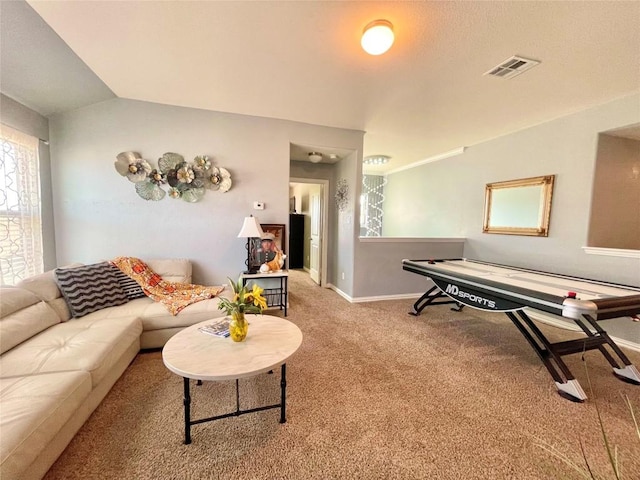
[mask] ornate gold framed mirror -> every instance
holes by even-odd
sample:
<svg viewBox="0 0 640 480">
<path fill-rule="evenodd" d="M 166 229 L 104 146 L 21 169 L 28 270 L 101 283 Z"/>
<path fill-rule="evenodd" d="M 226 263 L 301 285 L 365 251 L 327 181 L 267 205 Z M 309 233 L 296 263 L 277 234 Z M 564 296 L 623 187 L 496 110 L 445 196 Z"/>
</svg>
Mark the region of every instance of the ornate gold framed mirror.
<svg viewBox="0 0 640 480">
<path fill-rule="evenodd" d="M 508 181 L 486 184 L 483 233 L 507 234 L 511 235 L 548 236 L 552 198 L 555 175 L 549 175 Z"/>
</svg>

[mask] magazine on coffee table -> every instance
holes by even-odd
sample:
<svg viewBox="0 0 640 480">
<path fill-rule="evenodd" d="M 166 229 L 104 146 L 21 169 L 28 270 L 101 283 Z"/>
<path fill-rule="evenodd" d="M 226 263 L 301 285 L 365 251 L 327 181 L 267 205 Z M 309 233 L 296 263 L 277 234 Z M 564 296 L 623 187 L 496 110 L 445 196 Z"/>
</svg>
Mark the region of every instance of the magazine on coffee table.
<svg viewBox="0 0 640 480">
<path fill-rule="evenodd" d="M 227 337 L 230 335 L 229 328 L 229 322 L 230 322 L 228 318 L 224 318 L 209 324 L 199 327 L 199 330 L 203 333 L 220 337 Z"/>
</svg>

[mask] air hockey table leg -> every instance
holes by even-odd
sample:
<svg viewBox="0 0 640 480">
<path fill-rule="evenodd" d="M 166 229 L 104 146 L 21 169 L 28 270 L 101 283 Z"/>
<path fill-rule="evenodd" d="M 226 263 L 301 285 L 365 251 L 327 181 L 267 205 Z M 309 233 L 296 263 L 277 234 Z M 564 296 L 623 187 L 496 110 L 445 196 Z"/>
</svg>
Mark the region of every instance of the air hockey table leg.
<svg viewBox="0 0 640 480">
<path fill-rule="evenodd" d="M 556 381 L 555 383 L 559 394 L 563 397 L 575 402 L 582 402 L 588 398 L 586 394 L 577 380 L 573 379 L 572 380 L 568 380 L 564 383 Z"/>
<path fill-rule="evenodd" d="M 558 393 L 565 398 L 573 401 L 577 401 L 581 402 L 587 399 L 586 394 L 577 380 L 573 379 L 574 380 L 569 380 L 565 383 L 555 382 L 558 389 Z M 614 374 L 621 379 L 630 383 L 636 384 L 640 384 L 640 374 L 634 365 L 628 365 L 623 368 L 613 368 Z"/>
<path fill-rule="evenodd" d="M 519 318 L 512 312 L 505 312 L 529 343 L 545 366 L 552 377 L 560 395 L 564 398 L 576 402 L 582 402 L 588 398 L 581 386 L 562 359 L 560 354 L 556 351 L 551 343 L 524 312 L 517 311 Z"/>
<path fill-rule="evenodd" d="M 640 385 L 640 373 L 634 365 L 628 365 L 623 368 L 613 368 L 614 374 L 623 380 L 632 383 Z"/>
<path fill-rule="evenodd" d="M 413 310 L 409 312 L 410 315 L 419 316 L 422 311 L 425 308 L 430 305 L 455 304 L 457 305 L 451 309 L 460 313 L 464 305 L 447 297 L 436 285 L 422 295 L 413 305 Z"/>
<path fill-rule="evenodd" d="M 612 366 L 614 375 L 625 382 L 640 385 L 640 374 L 636 367 L 632 364 L 630 360 L 618 346 L 610 337 L 606 331 L 602 329 L 595 319 L 589 315 L 583 315 L 583 317 L 595 331 L 593 334 L 580 320 L 573 319 L 589 337 L 593 337 L 597 334 L 603 339 L 602 344 L 598 348 Z M 611 354 L 604 348 L 605 343 L 617 356 L 619 361 L 613 358 Z M 619 365 L 625 365 L 622 367 Z"/>
</svg>

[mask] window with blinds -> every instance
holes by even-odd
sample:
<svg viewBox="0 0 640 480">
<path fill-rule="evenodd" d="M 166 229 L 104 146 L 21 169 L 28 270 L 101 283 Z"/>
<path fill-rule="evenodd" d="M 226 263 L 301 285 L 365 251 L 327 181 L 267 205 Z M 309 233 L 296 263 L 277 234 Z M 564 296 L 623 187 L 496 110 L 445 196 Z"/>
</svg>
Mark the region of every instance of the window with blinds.
<svg viewBox="0 0 640 480">
<path fill-rule="evenodd" d="M 43 272 L 43 259 L 40 181 L 39 176 L 38 139 L 4 125 L 0 124 L 0 140 L 2 147 L 0 159 L 0 265 L 1 269 L 0 284 L 12 285 L 25 278 Z"/>
</svg>

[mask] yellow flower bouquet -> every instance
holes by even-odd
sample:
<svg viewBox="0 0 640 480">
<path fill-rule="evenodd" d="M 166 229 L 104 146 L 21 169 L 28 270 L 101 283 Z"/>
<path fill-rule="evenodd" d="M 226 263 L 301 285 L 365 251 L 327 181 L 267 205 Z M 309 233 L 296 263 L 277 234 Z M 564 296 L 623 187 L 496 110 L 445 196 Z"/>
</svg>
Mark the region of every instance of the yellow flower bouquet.
<svg viewBox="0 0 640 480">
<path fill-rule="evenodd" d="M 244 317 L 245 313 L 254 314 L 261 314 L 263 309 L 267 307 L 266 299 L 262 295 L 263 289 L 254 283 L 251 290 L 245 284 L 244 286 L 241 277 L 235 282 L 229 278 L 229 282 L 232 288 L 234 294 L 232 300 L 222 297 L 218 306 L 219 309 L 225 310 L 226 314 L 231 316 L 229 328 L 231 338 L 235 341 L 243 341 L 246 337 L 248 330 L 248 323 Z"/>
</svg>

